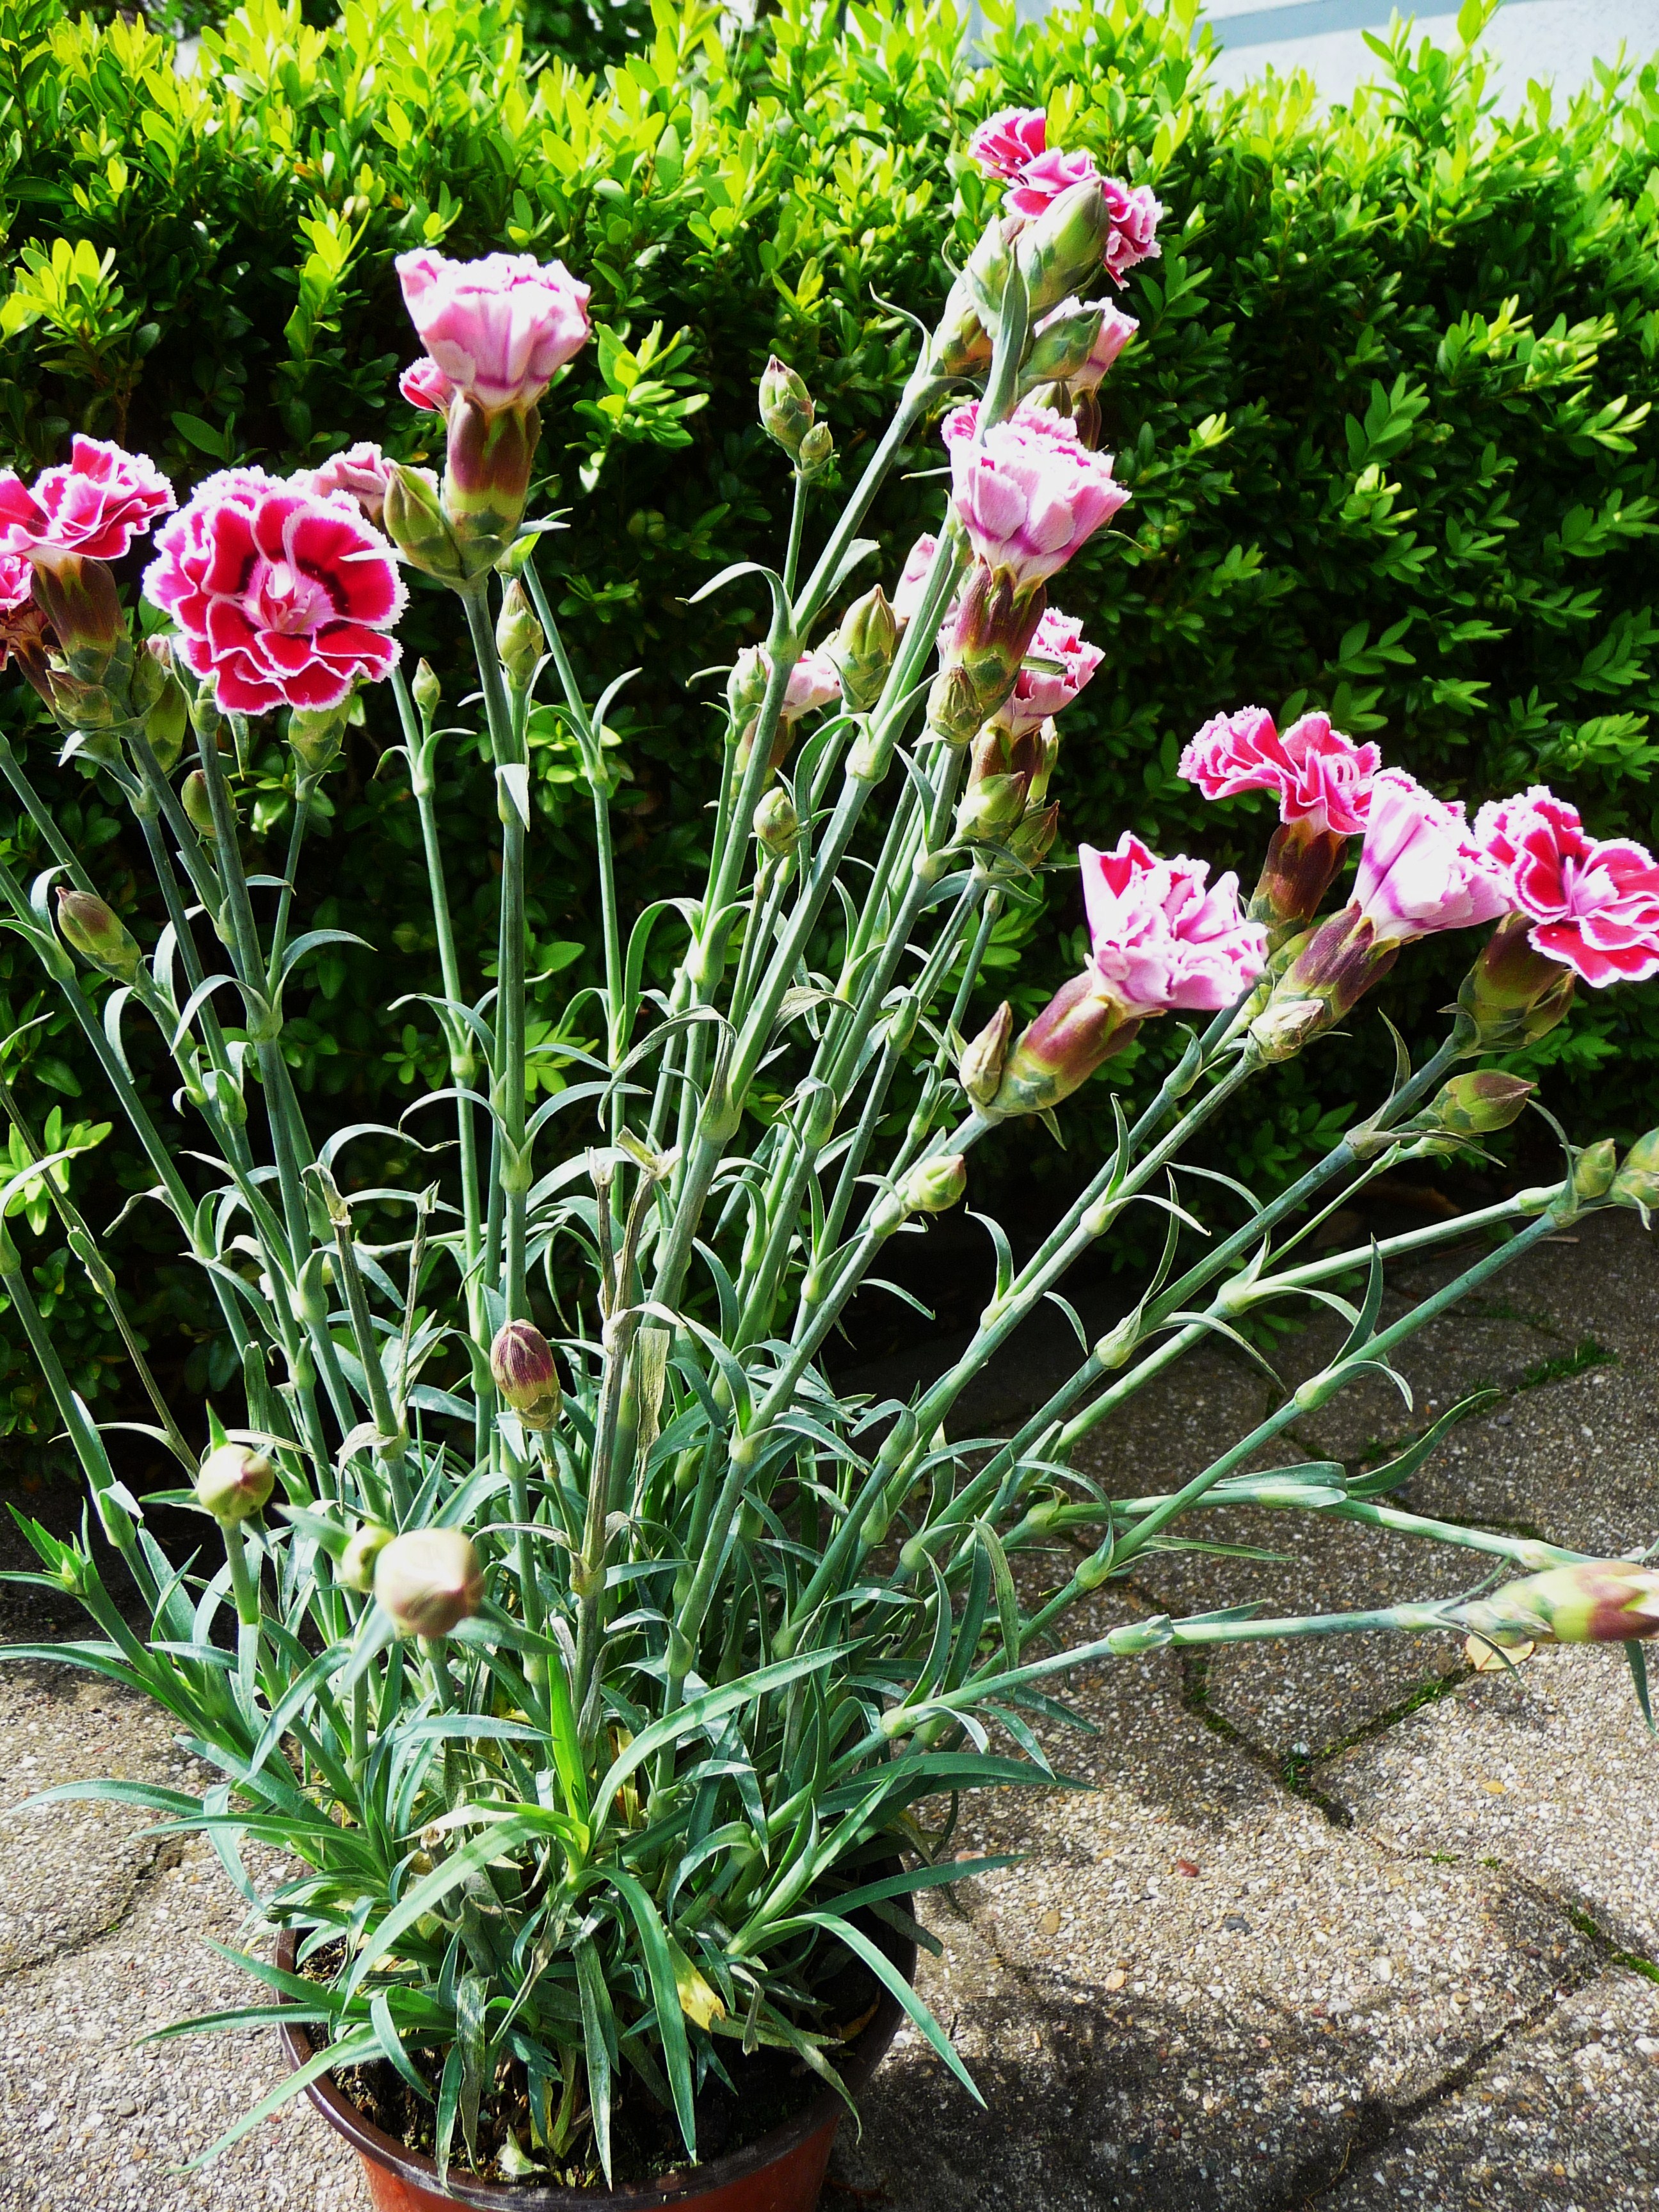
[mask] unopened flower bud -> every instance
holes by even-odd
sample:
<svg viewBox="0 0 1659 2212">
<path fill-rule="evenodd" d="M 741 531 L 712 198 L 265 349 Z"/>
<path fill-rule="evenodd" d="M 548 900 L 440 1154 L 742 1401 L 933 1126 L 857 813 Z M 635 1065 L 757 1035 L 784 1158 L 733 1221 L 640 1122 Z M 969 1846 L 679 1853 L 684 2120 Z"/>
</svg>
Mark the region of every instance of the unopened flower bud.
<svg viewBox="0 0 1659 2212">
<path fill-rule="evenodd" d="M 1086 306 L 1073 298 L 1061 303 L 1034 334 L 1023 371 L 1022 381 L 1029 386 L 1068 381 L 1087 365 L 1102 330 L 1106 309 L 1101 303 Z"/>
<path fill-rule="evenodd" d="M 908 1208 L 930 1214 L 947 1211 L 960 1201 L 966 1190 L 965 1159 L 960 1153 L 932 1157 L 921 1162 L 912 1170 L 906 1185 L 905 1198 Z"/>
<path fill-rule="evenodd" d="M 1045 1009 L 1028 1025 L 1008 1055 L 997 1091 L 984 1112 L 999 1120 L 1048 1110 L 1064 1101 L 1109 1059 L 1125 1048 L 1139 1031 L 1140 1018 L 1126 1018 L 1124 1009 L 1103 988 L 1093 967 L 1061 986 Z"/>
<path fill-rule="evenodd" d="M 1529 942 L 1534 923 L 1529 916 L 1517 913 L 1499 923 L 1466 976 L 1457 997 L 1468 1054 L 1517 1050 L 1539 1040 L 1565 1019 L 1572 1002 L 1576 980 L 1573 970 L 1539 952 Z"/>
<path fill-rule="evenodd" d="M 190 721 L 201 744 L 219 744 L 224 719 L 219 708 L 212 681 L 201 683 L 189 703 Z"/>
<path fill-rule="evenodd" d="M 380 1553 L 393 1540 L 393 1531 L 374 1522 L 366 1522 L 353 1533 L 335 1569 L 335 1579 L 352 1590 L 366 1594 L 374 1589 L 375 1563 Z"/>
<path fill-rule="evenodd" d="M 292 709 L 287 735 L 302 778 L 313 782 L 328 770 L 339 757 L 349 717 L 349 705 L 343 702 L 337 707 L 318 710 Z"/>
<path fill-rule="evenodd" d="M 1058 802 L 1042 808 L 1028 805 L 1027 811 L 1006 842 L 1009 854 L 1027 867 L 1035 869 L 1046 857 L 1057 838 L 1060 810 Z"/>
<path fill-rule="evenodd" d="M 270 1496 L 275 1484 L 275 1469 L 268 1457 L 244 1444 L 228 1443 L 216 1447 L 201 1462 L 193 1488 L 198 1505 L 222 1524 L 238 1523 L 262 1510 Z"/>
<path fill-rule="evenodd" d="M 757 804 L 753 817 L 754 833 L 763 851 L 780 859 L 793 852 L 800 840 L 800 825 L 797 811 L 787 792 L 780 785 L 769 791 Z"/>
<path fill-rule="evenodd" d="M 534 404 L 487 410 L 470 393 L 462 392 L 450 404 L 447 416 L 447 462 L 441 506 L 465 578 L 475 577 L 495 565 L 514 545 L 526 504 L 541 421 Z"/>
<path fill-rule="evenodd" d="M 732 726 L 740 732 L 746 730 L 760 712 L 769 681 L 770 665 L 763 647 L 750 646 L 743 649 L 738 655 L 728 678 L 726 696 Z"/>
<path fill-rule="evenodd" d="M 525 1428 L 538 1432 L 550 1428 L 557 1419 L 562 1403 L 562 1390 L 555 1355 L 544 1335 L 532 1323 L 522 1319 L 507 1322 L 497 1333 L 490 1347 L 490 1371 L 502 1399 L 517 1413 Z"/>
<path fill-rule="evenodd" d="M 380 1552 L 374 1564 L 374 1595 L 400 1635 L 441 1638 L 477 1612 L 483 1597 L 483 1575 L 479 1558 L 471 1540 L 459 1528 L 429 1528 L 397 1535 Z"/>
<path fill-rule="evenodd" d="M 1616 1203 L 1636 1207 L 1645 1212 L 1659 1206 L 1659 1129 L 1644 1133 L 1628 1151 L 1610 1187 L 1608 1194 Z"/>
<path fill-rule="evenodd" d="M 424 721 L 429 723 L 434 717 L 441 698 L 441 686 L 429 662 L 423 657 L 418 664 L 410 688 L 415 704 Z"/>
<path fill-rule="evenodd" d="M 189 700 L 173 670 L 170 641 L 159 636 L 147 641 L 147 650 L 164 672 L 165 679 L 157 697 L 144 718 L 144 734 L 162 774 L 168 774 L 179 760 L 189 726 Z"/>
<path fill-rule="evenodd" d="M 1504 1586 L 1490 1598 L 1459 1607 L 1459 1621 L 1500 1643 L 1548 1640 L 1564 1644 L 1626 1642 L 1659 1632 L 1659 1571 L 1631 1560 L 1587 1560 L 1554 1567 Z"/>
<path fill-rule="evenodd" d="M 797 466 L 803 477 L 811 477 L 821 473 L 833 458 L 835 450 L 833 434 L 826 422 L 816 422 L 805 434 L 801 441 L 797 459 Z"/>
<path fill-rule="evenodd" d="M 1496 1070 L 1479 1070 L 1462 1073 L 1447 1082 L 1425 1109 L 1406 1125 L 1408 1128 L 1457 1138 L 1488 1133 L 1510 1126 L 1519 1116 L 1537 1087 L 1534 1083 Z"/>
<path fill-rule="evenodd" d="M 521 695 L 527 693 L 545 649 L 545 639 L 524 585 L 515 578 L 506 590 L 495 632 L 496 647 L 513 690 Z"/>
<path fill-rule="evenodd" d="M 958 1077 L 967 1097 L 976 1108 L 988 1105 L 997 1092 L 1012 1037 L 1013 1016 L 1011 1003 L 1004 1001 L 983 1028 L 964 1048 L 958 1067 Z"/>
<path fill-rule="evenodd" d="M 1616 1177 L 1618 1164 L 1616 1147 L 1612 1139 L 1604 1139 L 1577 1153 L 1572 1173 L 1572 1194 L 1577 1200 L 1588 1203 L 1607 1196 Z"/>
<path fill-rule="evenodd" d="M 1113 232 L 1113 221 L 1100 178 L 1093 178 L 1072 185 L 1018 232 L 1014 248 L 1027 287 L 1030 313 L 1034 318 L 1054 306 L 1092 276 L 1103 261 Z"/>
<path fill-rule="evenodd" d="M 854 712 L 866 711 L 878 701 L 896 650 L 900 632 L 897 616 L 883 587 L 876 586 L 848 607 L 836 634 L 829 640 L 823 651 L 840 674 L 843 699 Z"/>
<path fill-rule="evenodd" d="M 211 839 L 217 834 L 205 777 L 200 769 L 190 771 L 180 788 L 180 801 L 186 818 L 201 836 Z"/>
<path fill-rule="evenodd" d="M 466 580 L 467 562 L 447 515 L 438 480 L 433 471 L 390 461 L 382 527 L 411 566 L 453 586 Z"/>
<path fill-rule="evenodd" d="M 807 386 L 800 376 L 774 356 L 769 359 L 759 385 L 759 415 L 766 433 L 793 459 L 799 459 L 803 441 L 814 426 L 817 410 Z"/>
<path fill-rule="evenodd" d="M 58 927 L 66 942 L 87 961 L 125 982 L 131 982 L 142 963 L 141 947 L 106 902 L 94 895 L 59 884 L 57 888 Z"/>
</svg>

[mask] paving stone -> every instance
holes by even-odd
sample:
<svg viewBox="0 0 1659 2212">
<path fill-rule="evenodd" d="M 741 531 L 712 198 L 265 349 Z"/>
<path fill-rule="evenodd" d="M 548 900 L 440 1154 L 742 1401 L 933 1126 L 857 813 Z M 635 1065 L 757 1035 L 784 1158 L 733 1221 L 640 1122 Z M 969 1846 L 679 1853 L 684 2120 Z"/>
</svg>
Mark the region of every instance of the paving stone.
<svg viewBox="0 0 1659 2212">
<path fill-rule="evenodd" d="M 1200 1346 L 1167 1374 L 1146 1385 L 1080 1442 L 1072 1462 L 1079 1472 L 1119 1497 L 1154 1494 L 1182 1483 L 1203 1469 L 1222 1450 L 1257 1425 L 1273 1407 L 1273 1385 L 1228 1350 Z M 1278 1448 L 1250 1462 L 1251 1467 L 1301 1459 L 1307 1455 L 1293 1443 L 1286 1450 Z"/>
<path fill-rule="evenodd" d="M 171 2171 L 200 2152 L 283 2077 L 283 2065 L 274 2032 L 202 2035 L 141 2046 L 137 2039 L 179 2018 L 260 1998 L 260 1985 L 208 1948 L 204 1936 L 236 1942 L 244 1913 L 204 1842 L 194 1839 L 178 1864 L 145 1884 L 118 1931 L 71 1954 L 55 1957 L 0 1983 L 0 2212 L 356 2212 L 364 2201 L 356 2158 L 301 2099 L 209 2166 L 191 2174 Z"/>
<path fill-rule="evenodd" d="M 1408 2120 L 1320 2200 L 1325 2212 L 1413 2212 L 1413 2208 L 1479 2207 L 1481 2212 L 1650 2212 L 1659 2197 L 1659 1990 L 1636 1976 L 1613 1971 L 1550 2009 L 1541 2021 L 1504 2045 L 1467 2084 Z"/>
<path fill-rule="evenodd" d="M 0 1666 L 0 1976 L 99 1934 L 118 1921 L 157 1856 L 158 1842 L 141 1832 L 154 1826 L 154 1816 L 145 1811 L 79 1801 L 27 1810 L 19 1809 L 29 1795 L 58 1783 L 106 1777 L 188 1787 L 186 1764 L 173 1746 L 173 1723 L 161 1708 L 100 1678 L 70 1667 L 27 1661 Z"/>
<path fill-rule="evenodd" d="M 1319 1785 L 1350 1808 L 1358 1826 L 1394 1852 L 1454 1855 L 1464 1864 L 1494 1861 L 1566 1906 L 1581 1907 L 1621 1949 L 1659 1957 L 1659 1746 L 1646 1734 L 1621 1651 L 1565 1649 L 1538 1652 L 1517 1674 L 1483 1675 L 1316 1771 Z"/>
</svg>

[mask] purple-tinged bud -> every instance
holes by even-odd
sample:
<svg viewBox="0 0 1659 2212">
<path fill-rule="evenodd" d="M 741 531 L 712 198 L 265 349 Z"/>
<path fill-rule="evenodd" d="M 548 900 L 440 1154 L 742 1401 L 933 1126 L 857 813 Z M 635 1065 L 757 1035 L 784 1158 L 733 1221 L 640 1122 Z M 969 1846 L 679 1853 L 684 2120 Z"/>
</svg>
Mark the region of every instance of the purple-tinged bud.
<svg viewBox="0 0 1659 2212">
<path fill-rule="evenodd" d="M 140 969 L 143 957 L 140 946 L 106 902 L 94 895 L 59 884 L 57 889 L 58 928 L 65 941 L 87 961 L 124 982 L 131 982 Z"/>
<path fill-rule="evenodd" d="M 527 503 L 533 460 L 539 436 L 539 414 L 534 404 L 488 411 L 466 392 L 459 392 L 451 404 L 447 416 L 447 465 L 442 491 L 442 506 L 468 580 L 492 568 L 514 544 Z"/>
<path fill-rule="evenodd" d="M 460 1529 L 428 1528 L 397 1535 L 380 1552 L 374 1564 L 374 1589 L 377 1601 L 401 1635 L 441 1639 L 478 1611 L 483 1597 L 483 1570 L 472 1542 Z"/>
<path fill-rule="evenodd" d="M 1500 921 L 1466 976 L 1458 994 L 1458 1006 L 1468 1031 L 1467 1054 L 1513 1051 L 1535 1042 L 1565 1019 L 1572 1004 L 1576 979 L 1572 969 L 1536 951 L 1528 940 L 1535 922 L 1527 915 L 1515 914 Z"/>
<path fill-rule="evenodd" d="M 957 1205 L 966 1192 L 965 1159 L 960 1153 L 933 1157 L 922 1161 L 912 1170 L 905 1188 L 905 1203 L 910 1210 L 930 1213 L 942 1212 Z"/>
<path fill-rule="evenodd" d="M 1274 833 L 1248 911 L 1248 918 L 1267 927 L 1270 952 L 1311 923 L 1341 864 L 1347 838 L 1305 817 L 1283 823 Z"/>
<path fill-rule="evenodd" d="M 393 461 L 388 463 L 388 483 L 383 516 L 383 528 L 410 566 L 453 586 L 465 581 L 469 573 L 466 557 L 446 514 L 441 490 L 436 476 L 430 471 Z"/>
<path fill-rule="evenodd" d="M 193 1488 L 198 1505 L 224 1526 L 240 1522 L 262 1510 L 272 1493 L 276 1472 L 269 1458 L 245 1445 L 228 1443 L 216 1447 L 201 1462 Z"/>
<path fill-rule="evenodd" d="M 1394 966 L 1401 946 L 1395 942 L 1377 943 L 1372 922 L 1350 906 L 1312 931 L 1276 981 L 1264 1009 L 1251 1024 L 1249 1036 L 1265 1059 L 1273 1063 L 1291 1058 L 1339 1020 Z"/>
<path fill-rule="evenodd" d="M 958 1079 L 969 1102 L 977 1108 L 986 1108 L 994 1097 L 1000 1082 L 1012 1033 L 1012 1010 L 1009 1002 L 1004 1001 L 983 1028 L 966 1046 L 958 1066 Z"/>
<path fill-rule="evenodd" d="M 759 382 L 759 416 L 767 434 L 793 459 L 799 460 L 803 441 L 816 422 L 815 403 L 803 378 L 773 356 L 769 360 Z"/>
<path fill-rule="evenodd" d="M 529 1321 L 518 1320 L 507 1322 L 496 1334 L 490 1349 L 490 1370 L 500 1395 L 527 1429 L 538 1432 L 549 1429 L 558 1418 L 562 1402 L 562 1388 L 554 1352 L 543 1334 Z"/>
<path fill-rule="evenodd" d="M 199 835 L 211 841 L 217 834 L 205 777 L 198 769 L 186 775 L 180 788 L 180 802 L 186 818 Z"/>
<path fill-rule="evenodd" d="M 1659 1571 L 1631 1560 L 1587 1560 L 1559 1566 L 1505 1585 L 1488 1599 L 1472 1602 L 1457 1609 L 1460 1621 L 1500 1643 L 1528 1640 L 1569 1644 L 1625 1642 L 1659 1632 Z"/>
<path fill-rule="evenodd" d="M 189 726 L 189 700 L 175 673 L 170 639 L 158 636 L 146 641 L 146 650 L 165 675 L 160 693 L 145 716 L 144 734 L 162 774 L 169 774 L 180 757 Z"/>
<path fill-rule="evenodd" d="M 1659 1206 L 1659 1129 L 1646 1133 L 1631 1146 L 1611 1184 L 1608 1194 L 1615 1203 L 1637 1208 L 1644 1214 Z"/>
<path fill-rule="evenodd" d="M 967 745 L 1010 698 L 1047 605 L 1042 584 L 1021 591 L 1008 570 L 993 571 L 985 561 L 976 557 L 967 574 L 950 633 L 940 639 L 941 667 L 927 697 L 928 729 L 952 745 Z"/>
<path fill-rule="evenodd" d="M 418 665 L 410 688 L 415 704 L 424 722 L 429 725 L 434 717 L 441 699 L 441 686 L 429 662 L 422 657 Z"/>
<path fill-rule="evenodd" d="M 52 625 L 62 658 L 70 676 L 78 683 L 95 686 L 103 683 L 124 647 L 131 651 L 128 623 L 110 568 L 104 561 L 68 555 L 34 563 L 31 593 Z"/>
<path fill-rule="evenodd" d="M 983 728 L 974 742 L 969 776 L 956 816 L 956 836 L 959 842 L 1006 843 L 1024 817 L 1032 799 L 1042 800 L 1058 750 L 1058 736 L 1052 721 L 1013 733 L 1000 723 Z"/>
<path fill-rule="evenodd" d="M 757 804 L 753 817 L 753 831 L 763 850 L 775 858 L 782 858 L 792 853 L 799 843 L 801 832 L 797 811 L 787 792 L 780 785 L 769 791 Z"/>
<path fill-rule="evenodd" d="M 843 699 L 854 712 L 868 711 L 879 698 L 897 647 L 901 630 L 896 613 L 881 586 L 876 586 L 849 606 L 836 634 L 826 643 L 823 651 L 840 675 Z"/>
<path fill-rule="evenodd" d="M 1584 1203 L 1594 1203 L 1607 1195 L 1616 1178 L 1618 1165 L 1617 1149 L 1612 1139 L 1604 1139 L 1578 1152 L 1574 1159 L 1571 1183 L 1573 1199 Z"/>
<path fill-rule="evenodd" d="M 1133 1042 L 1141 1025 L 1139 1018 L 1126 1018 L 1123 1008 L 1105 990 L 1093 965 L 1060 987 L 1042 1012 L 1027 1027 L 1009 1054 L 994 1099 L 981 1110 L 992 1119 L 1011 1118 L 1050 1109 L 1073 1094 L 1098 1067 Z"/>
<path fill-rule="evenodd" d="M 545 650 L 545 638 L 525 586 L 516 577 L 507 588 L 495 631 L 496 646 L 511 688 L 520 696 L 528 692 Z"/>
<path fill-rule="evenodd" d="M 393 1531 L 374 1522 L 365 1522 L 352 1534 L 335 1570 L 335 1580 L 353 1590 L 366 1595 L 374 1589 L 375 1564 L 380 1553 L 393 1540 Z"/>
</svg>

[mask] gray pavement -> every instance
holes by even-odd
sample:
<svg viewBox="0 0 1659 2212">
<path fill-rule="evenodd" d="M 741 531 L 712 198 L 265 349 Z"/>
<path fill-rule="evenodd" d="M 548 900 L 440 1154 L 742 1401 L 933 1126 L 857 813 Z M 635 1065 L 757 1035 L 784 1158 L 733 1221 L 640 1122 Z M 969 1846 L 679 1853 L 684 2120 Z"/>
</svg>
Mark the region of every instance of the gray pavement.
<svg viewBox="0 0 1659 2212">
<path fill-rule="evenodd" d="M 1329 2211 L 1653 2212 L 1659 2189 L 1659 1763 L 1617 1652 L 1548 1651 L 1510 1676 L 1471 1674 L 1453 1638 L 1235 1650 L 1196 1668 L 1166 1654 L 1112 1665 L 1072 1686 L 1089 1731 L 1064 1730 L 1051 1747 L 1083 1790 L 996 1793 L 967 1809 L 954 1850 L 1019 1852 L 1021 1863 L 928 1908 L 942 1955 L 924 1961 L 921 1986 L 955 2037 L 986 2101 L 976 2106 L 915 2035 L 902 2035 L 869 2098 L 861 2138 L 845 2130 L 825 2212 L 1093 2212 L 1102 2207 Z M 27 1815 L 9 1808 L 49 1778 L 104 1771 L 173 1779 L 185 1771 L 159 1718 L 103 1686 L 36 1662 L 0 1678 L 0 2212 L 342 2212 L 365 2201 L 349 2158 L 305 2107 L 289 2112 L 204 2172 L 173 2171 L 279 2076 L 274 2038 L 256 2035 L 135 2045 L 137 2035 L 247 1987 L 204 1939 L 235 1940 L 241 1912 L 202 1844 L 158 1851 L 142 1816 L 76 1806 Z M 1418 1400 L 1340 1402 L 1294 1432 L 1280 1458 L 1374 1454 L 1480 1384 L 1502 1394 L 1455 1435 L 1401 1496 L 1411 1509 L 1614 1549 L 1659 1535 L 1659 1254 L 1632 1217 L 1600 1217 L 1522 1263 L 1486 1304 L 1416 1341 L 1404 1363 Z M 1157 1553 L 1078 1623 L 1083 1635 L 1127 1613 L 1267 1597 L 1301 1610 L 1441 1593 L 1473 1579 L 1465 1557 L 1309 1516 L 1234 1512 L 1209 1518 L 1204 1534 L 1274 1555 L 1266 1559 Z M 1226 1352 L 1206 1351 L 1093 1442 L 1087 1469 L 1121 1488 L 1156 1489 L 1188 1475 L 1263 1410 L 1268 1386 Z M 6 1634 L 71 1632 L 61 1609 L 30 1632 L 33 1594 L 0 1590 Z M 1322 1324 L 1279 1347 L 1290 1380 L 1328 1354 Z M 1049 1371 L 1036 1340 L 1003 1397 Z"/>
</svg>

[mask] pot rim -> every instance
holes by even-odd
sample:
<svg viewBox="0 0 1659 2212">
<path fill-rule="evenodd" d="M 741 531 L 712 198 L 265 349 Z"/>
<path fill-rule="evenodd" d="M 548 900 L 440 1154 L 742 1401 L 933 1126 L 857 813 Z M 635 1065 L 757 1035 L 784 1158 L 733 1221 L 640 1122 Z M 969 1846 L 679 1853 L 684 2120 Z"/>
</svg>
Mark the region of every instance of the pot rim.
<svg viewBox="0 0 1659 2212">
<path fill-rule="evenodd" d="M 337 2087 L 331 2073 L 307 2083 L 304 2094 L 321 2116 L 362 2155 L 430 2193 L 489 2212 L 659 2212 L 659 2207 L 685 2205 L 780 2162 L 846 2114 L 847 2104 L 833 2088 L 821 2084 L 795 2117 L 735 2151 L 688 2169 L 672 2169 L 659 2185 L 606 2190 L 569 2189 L 556 2185 L 483 2182 L 453 2172 L 441 2185 L 434 2161 L 370 2122 Z M 848 2046 L 839 2070 L 849 2094 L 855 2096 L 866 2087 L 905 2017 L 896 1998 L 884 1987 L 873 2017 Z M 277 2029 L 285 2056 L 295 2068 L 310 2060 L 317 2048 L 304 2025 L 282 2023 Z M 893 1936 L 892 1955 L 908 1981 L 914 1981 L 917 1956 L 915 1942 Z M 279 1930 L 275 1963 L 292 1972 L 298 1947 L 294 1929 Z"/>
</svg>

